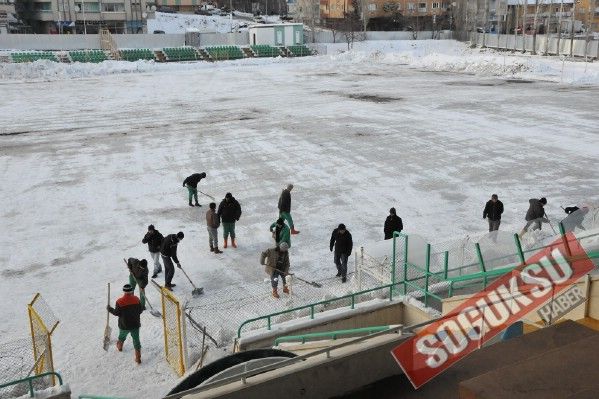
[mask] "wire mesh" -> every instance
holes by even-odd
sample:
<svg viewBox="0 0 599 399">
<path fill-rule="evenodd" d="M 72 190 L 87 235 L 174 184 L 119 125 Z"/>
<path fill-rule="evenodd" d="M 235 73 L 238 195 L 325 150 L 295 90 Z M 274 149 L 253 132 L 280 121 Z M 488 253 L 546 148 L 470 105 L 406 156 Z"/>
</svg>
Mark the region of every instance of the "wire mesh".
<svg viewBox="0 0 599 399">
<path fill-rule="evenodd" d="M 31 338 L 23 338 L 3 343 L 0 343 L 0 381 L 3 382 L 15 381 L 26 377 L 33 367 L 34 364 Z M 0 399 L 14 398 L 28 394 L 28 383 L 21 383 L 0 389 Z"/>
<path fill-rule="evenodd" d="M 178 299 L 164 288 L 162 290 L 163 322 L 164 326 L 165 353 L 166 361 L 180 377 L 185 373 L 185 361 L 183 347 L 183 333 L 181 315 L 181 308 Z"/>
<path fill-rule="evenodd" d="M 40 294 L 36 294 L 34 298 L 28 307 L 32 339 L 33 359 L 34 363 L 33 370 L 36 375 L 54 371 L 52 348 L 51 335 L 59 321 L 49 306 Z M 35 389 L 44 389 L 55 385 L 55 376 L 49 375 L 35 380 Z"/>
</svg>

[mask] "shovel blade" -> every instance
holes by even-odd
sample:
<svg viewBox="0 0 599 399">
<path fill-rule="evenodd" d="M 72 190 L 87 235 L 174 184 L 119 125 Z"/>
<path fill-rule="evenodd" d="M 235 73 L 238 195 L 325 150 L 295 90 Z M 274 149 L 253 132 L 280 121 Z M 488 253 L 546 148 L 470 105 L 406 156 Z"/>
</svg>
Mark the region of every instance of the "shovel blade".
<svg viewBox="0 0 599 399">
<path fill-rule="evenodd" d="M 193 297 L 197 297 L 203 294 L 203 288 L 201 287 L 199 288 L 194 288 L 192 291 L 192 295 Z"/>
<path fill-rule="evenodd" d="M 155 317 L 161 317 L 161 313 L 157 310 L 153 309 L 151 311 L 150 309 L 150 314 Z"/>
<path fill-rule="evenodd" d="M 109 326 L 105 328 L 103 344 L 103 348 L 106 352 L 107 351 L 110 344 L 111 331 L 112 331 L 110 327 Z"/>
</svg>

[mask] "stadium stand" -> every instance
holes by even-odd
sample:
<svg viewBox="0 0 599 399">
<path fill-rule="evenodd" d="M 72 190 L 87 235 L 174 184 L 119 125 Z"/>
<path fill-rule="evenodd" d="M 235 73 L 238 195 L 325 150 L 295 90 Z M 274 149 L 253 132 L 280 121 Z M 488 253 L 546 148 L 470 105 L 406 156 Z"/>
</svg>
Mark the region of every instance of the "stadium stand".
<svg viewBox="0 0 599 399">
<path fill-rule="evenodd" d="M 214 47 L 207 47 L 206 50 L 210 56 L 214 60 L 224 60 L 239 59 L 244 58 L 244 55 L 240 48 L 236 46 L 216 46 Z"/>
</svg>

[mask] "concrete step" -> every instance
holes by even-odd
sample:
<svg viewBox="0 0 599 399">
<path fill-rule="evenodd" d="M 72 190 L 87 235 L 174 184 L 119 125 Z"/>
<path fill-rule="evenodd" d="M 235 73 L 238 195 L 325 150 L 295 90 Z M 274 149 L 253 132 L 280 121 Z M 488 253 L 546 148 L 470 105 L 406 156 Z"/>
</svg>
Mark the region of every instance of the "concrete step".
<svg viewBox="0 0 599 399">
<path fill-rule="evenodd" d="M 460 383 L 459 388 L 459 399 L 465 399 L 565 399 L 575 394 L 579 396 L 592 392 L 599 392 L 599 359 L 596 355 L 599 351 L 599 333 L 594 335 L 544 352 L 513 364 L 509 364 L 505 366 Z"/>
</svg>

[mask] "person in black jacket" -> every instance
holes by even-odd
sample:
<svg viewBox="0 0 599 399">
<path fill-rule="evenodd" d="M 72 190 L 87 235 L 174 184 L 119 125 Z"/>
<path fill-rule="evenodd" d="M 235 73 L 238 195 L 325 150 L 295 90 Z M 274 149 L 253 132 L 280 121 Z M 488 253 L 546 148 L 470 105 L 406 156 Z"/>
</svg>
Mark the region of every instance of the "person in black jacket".
<svg viewBox="0 0 599 399">
<path fill-rule="evenodd" d="M 347 265 L 348 259 L 351 254 L 353 245 L 351 233 L 346 228 L 344 224 L 339 224 L 338 228 L 333 230 L 330 241 L 330 250 L 334 252 L 334 262 L 337 268 L 338 273 L 337 273 L 336 277 L 342 277 L 342 283 L 346 283 L 347 269 Z"/>
<path fill-rule="evenodd" d="M 549 220 L 546 216 L 544 207 L 547 203 L 547 199 L 543 197 L 539 199 L 529 199 L 529 208 L 525 216 L 525 219 L 527 222 L 523 229 L 519 234 L 521 238 L 525 232 L 526 233 L 531 225 L 533 225 L 533 231 L 537 229 L 541 230 L 542 226 L 542 223 L 549 223 Z"/>
<path fill-rule="evenodd" d="M 129 258 L 127 262 L 127 266 L 130 272 L 129 277 L 129 284 L 135 289 L 138 283 L 140 288 L 140 293 L 144 292 L 145 288 L 148 283 L 148 271 L 147 262 L 145 259 L 139 260 L 135 258 Z"/>
<path fill-rule="evenodd" d="M 154 225 L 149 225 L 148 230 L 143 239 L 142 238 L 142 243 L 148 243 L 148 249 L 151 255 L 154 265 L 153 273 L 152 278 L 156 278 L 158 274 L 162 272 L 162 267 L 160 263 L 160 248 L 164 237 L 159 231 L 155 229 Z"/>
<path fill-rule="evenodd" d="M 498 231 L 501 220 L 501 216 L 504 210 L 503 203 L 499 200 L 497 194 L 492 194 L 491 199 L 487 202 L 483 211 L 483 219 L 488 218 L 489 232 Z"/>
<path fill-rule="evenodd" d="M 172 291 L 172 288 L 177 285 L 171 283 L 175 273 L 173 262 L 174 261 L 177 267 L 181 267 L 180 263 L 177 257 L 177 246 L 180 241 L 184 238 L 184 232 L 179 232 L 176 234 L 171 234 L 165 237 L 162 243 L 161 248 L 161 253 L 163 261 L 165 268 L 165 288 L 166 288 Z"/>
<path fill-rule="evenodd" d="M 393 238 L 393 234 L 395 231 L 400 232 L 403 230 L 403 226 L 402 219 L 396 215 L 396 209 L 391 207 L 390 212 L 385 221 L 384 228 L 384 238 L 385 240 Z"/>
<path fill-rule="evenodd" d="M 293 220 L 290 212 L 291 206 L 291 195 L 290 193 L 293 188 L 293 184 L 288 184 L 287 188 L 283 189 L 278 201 L 279 217 L 287 221 L 287 223 L 289 226 L 291 234 L 299 234 L 299 231 L 295 230 Z"/>
<path fill-rule="evenodd" d="M 195 206 L 201 207 L 198 201 L 197 190 L 197 185 L 202 179 L 206 177 L 206 172 L 196 173 L 189 176 L 183 181 L 183 186 L 188 188 L 188 192 L 189 202 L 189 206 L 194 206 L 192 203 L 192 196 L 195 200 Z"/>
<path fill-rule="evenodd" d="M 141 326 L 140 319 L 140 315 L 145 309 L 145 297 L 142 292 L 141 300 L 133 294 L 134 288 L 127 283 L 123 288 L 124 295 L 117 300 L 114 308 L 107 304 L 107 311 L 118 317 L 119 336 L 116 345 L 118 351 L 122 351 L 124 342 L 130 332 L 135 350 L 135 363 L 141 363 L 141 346 L 139 338 L 139 330 Z"/>
<path fill-rule="evenodd" d="M 226 193 L 225 197 L 219 205 L 217 214 L 221 220 L 223 226 L 224 242 L 223 247 L 228 248 L 228 236 L 231 235 L 232 247 L 237 249 L 235 230 L 235 222 L 239 220 L 242 212 L 239 202 L 233 197 L 231 193 Z"/>
</svg>

